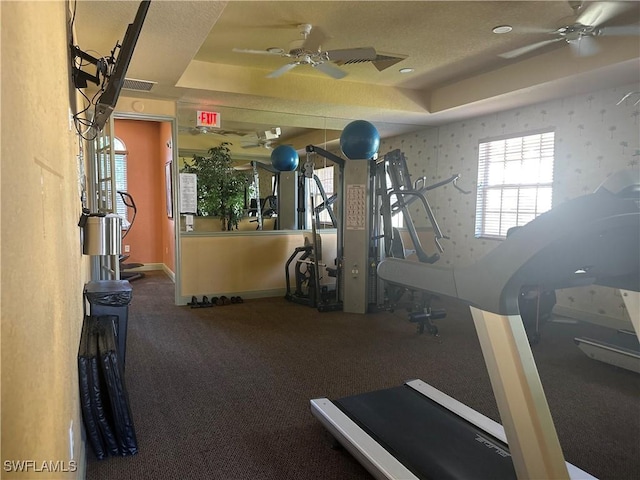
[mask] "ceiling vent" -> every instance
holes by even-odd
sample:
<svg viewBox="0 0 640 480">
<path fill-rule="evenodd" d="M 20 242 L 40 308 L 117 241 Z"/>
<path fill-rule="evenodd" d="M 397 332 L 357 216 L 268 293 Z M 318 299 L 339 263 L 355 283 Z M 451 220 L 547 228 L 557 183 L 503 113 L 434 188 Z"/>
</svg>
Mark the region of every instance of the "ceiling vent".
<svg viewBox="0 0 640 480">
<path fill-rule="evenodd" d="M 352 64 L 357 63 L 370 62 L 380 71 L 384 70 L 407 58 L 407 55 L 391 54 L 385 54 L 377 53 L 375 59 L 352 59 L 336 61 L 335 63 L 338 65 Z"/>
<path fill-rule="evenodd" d="M 122 88 L 124 89 L 142 91 L 150 91 L 157 82 L 127 78 L 125 78 Z"/>
</svg>

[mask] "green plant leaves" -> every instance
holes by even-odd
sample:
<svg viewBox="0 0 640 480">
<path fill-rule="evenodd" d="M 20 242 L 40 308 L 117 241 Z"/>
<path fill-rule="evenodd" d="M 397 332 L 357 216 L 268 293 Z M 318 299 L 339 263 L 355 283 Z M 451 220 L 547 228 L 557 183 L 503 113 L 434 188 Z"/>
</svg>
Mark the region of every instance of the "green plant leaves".
<svg viewBox="0 0 640 480">
<path fill-rule="evenodd" d="M 210 148 L 207 156 L 194 155 L 191 163 L 184 166 L 181 172 L 197 174 L 198 182 L 197 203 L 199 216 L 217 216 L 221 218 L 223 230 L 229 230 L 236 227 L 244 212 L 245 202 L 245 193 L 249 180 L 247 175 L 234 169 L 227 141 L 217 146 Z"/>
</svg>

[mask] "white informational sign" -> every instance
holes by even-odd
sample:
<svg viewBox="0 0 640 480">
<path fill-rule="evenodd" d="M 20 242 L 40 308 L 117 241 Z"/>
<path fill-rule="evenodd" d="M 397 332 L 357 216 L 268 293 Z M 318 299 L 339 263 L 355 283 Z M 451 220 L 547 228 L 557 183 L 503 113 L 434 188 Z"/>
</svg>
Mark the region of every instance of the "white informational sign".
<svg viewBox="0 0 640 480">
<path fill-rule="evenodd" d="M 366 186 L 362 184 L 347 184 L 346 201 L 346 229 L 351 230 L 364 230 L 366 225 Z"/>
<path fill-rule="evenodd" d="M 188 173 L 179 173 L 180 211 L 181 214 L 197 214 L 197 175 Z"/>
</svg>

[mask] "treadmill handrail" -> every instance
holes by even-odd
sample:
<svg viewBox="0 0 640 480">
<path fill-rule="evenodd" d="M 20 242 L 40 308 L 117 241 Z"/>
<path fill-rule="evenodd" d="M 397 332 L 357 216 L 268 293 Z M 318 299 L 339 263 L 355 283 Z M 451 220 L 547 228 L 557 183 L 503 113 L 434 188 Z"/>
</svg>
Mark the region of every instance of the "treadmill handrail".
<svg viewBox="0 0 640 480">
<path fill-rule="evenodd" d="M 640 208 L 636 199 L 617 196 L 606 190 L 601 189 L 594 193 L 573 199 L 541 215 L 516 231 L 495 248 L 473 265 L 461 268 L 445 268 L 390 258 L 385 259 L 378 265 L 378 273 L 383 280 L 410 288 L 415 288 L 459 299 L 482 310 L 504 315 L 519 315 L 518 296 L 523 285 L 544 285 L 554 289 L 596 284 L 640 292 Z"/>
</svg>

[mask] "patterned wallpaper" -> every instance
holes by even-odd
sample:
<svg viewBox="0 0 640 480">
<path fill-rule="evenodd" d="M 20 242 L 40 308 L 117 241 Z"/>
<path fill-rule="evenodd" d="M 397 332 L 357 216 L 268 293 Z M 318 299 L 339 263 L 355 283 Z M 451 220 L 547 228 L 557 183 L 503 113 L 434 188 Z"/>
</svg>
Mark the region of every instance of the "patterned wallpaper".
<svg viewBox="0 0 640 480">
<path fill-rule="evenodd" d="M 438 264 L 445 266 L 462 266 L 475 262 L 498 244 L 498 240 L 476 239 L 474 235 L 478 149 L 478 142 L 486 138 L 511 134 L 518 135 L 541 129 L 554 128 L 556 133 L 556 150 L 554 172 L 554 206 L 572 198 L 592 192 L 611 174 L 622 169 L 639 168 L 640 156 L 640 106 L 634 104 L 640 95 L 632 95 L 620 105 L 616 105 L 628 92 L 640 90 L 640 85 L 634 84 L 542 103 L 450 124 L 396 137 L 381 140 L 380 156 L 396 148 L 404 152 L 413 181 L 425 175 L 427 184 L 431 184 L 457 173 L 461 175 L 458 186 L 473 192 L 466 196 L 449 185 L 429 192 L 427 197 L 434 211 L 441 229 L 450 239 L 441 241 L 445 251 Z M 557 291 L 558 305 L 573 310 L 624 320 L 628 318 L 621 298 L 617 290 L 594 286 Z M 411 212 L 418 227 L 428 226 L 427 218 L 415 202 Z M 433 245 L 424 244 L 428 252 L 433 251 Z"/>
</svg>

